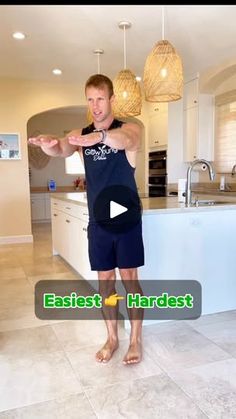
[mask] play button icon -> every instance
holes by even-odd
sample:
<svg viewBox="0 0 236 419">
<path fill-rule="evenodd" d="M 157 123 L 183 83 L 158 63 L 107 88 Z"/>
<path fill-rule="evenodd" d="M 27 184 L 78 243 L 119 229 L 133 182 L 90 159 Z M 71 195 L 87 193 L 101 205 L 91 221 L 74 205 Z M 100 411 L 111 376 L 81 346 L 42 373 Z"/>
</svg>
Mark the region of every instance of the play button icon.
<svg viewBox="0 0 236 419">
<path fill-rule="evenodd" d="M 122 185 L 114 185 L 107 187 L 100 191 L 95 200 L 93 207 L 93 215 L 95 222 L 105 229 L 115 233 L 122 233 L 131 229 L 141 221 L 141 202 L 139 197 L 137 191 Z"/>
<path fill-rule="evenodd" d="M 116 217 L 125 212 L 128 211 L 128 208 L 124 207 L 124 206 L 117 203 L 113 201 L 110 201 L 110 218 L 112 218 Z"/>
</svg>

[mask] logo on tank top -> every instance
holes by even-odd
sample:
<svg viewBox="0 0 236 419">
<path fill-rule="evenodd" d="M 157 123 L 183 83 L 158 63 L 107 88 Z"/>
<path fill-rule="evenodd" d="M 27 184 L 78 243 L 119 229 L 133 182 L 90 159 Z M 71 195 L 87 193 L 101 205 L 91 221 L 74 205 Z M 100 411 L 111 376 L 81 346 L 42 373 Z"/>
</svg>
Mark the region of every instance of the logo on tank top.
<svg viewBox="0 0 236 419">
<path fill-rule="evenodd" d="M 86 156 L 91 156 L 93 157 L 93 161 L 102 160 L 106 160 L 108 155 L 109 155 L 112 153 L 116 154 L 118 151 L 118 149 L 111 148 L 106 146 L 107 145 L 101 145 L 103 146 L 99 146 L 95 149 L 93 148 L 89 148 L 85 149 L 85 152 L 84 152 Z"/>
</svg>

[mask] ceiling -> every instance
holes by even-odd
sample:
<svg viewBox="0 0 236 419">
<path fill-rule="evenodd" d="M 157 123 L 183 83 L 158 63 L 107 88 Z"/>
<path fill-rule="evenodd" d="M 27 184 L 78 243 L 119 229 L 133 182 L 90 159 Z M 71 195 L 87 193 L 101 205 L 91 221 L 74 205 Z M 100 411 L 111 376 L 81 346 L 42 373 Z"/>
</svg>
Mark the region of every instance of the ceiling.
<svg viewBox="0 0 236 419">
<path fill-rule="evenodd" d="M 65 82 L 73 82 L 84 83 L 89 76 L 97 72 L 97 57 L 93 54 L 93 50 L 99 48 L 103 49 L 104 53 L 100 58 L 101 72 L 113 79 L 123 67 L 123 31 L 118 27 L 118 23 L 123 20 L 131 21 L 132 27 L 126 31 L 127 61 L 127 67 L 137 75 L 142 76 L 146 58 L 156 42 L 162 39 L 162 7 L 149 5 L 133 6 L 101 6 L 92 5 L 88 6 L 70 5 L 32 5 L 28 6 L 2 5 L 0 9 L 0 26 L 1 30 L 0 45 L 1 64 L 0 69 L 0 77 L 32 79 L 51 81 L 60 79 Z M 182 58 L 185 76 L 198 72 L 202 73 L 220 64 L 236 58 L 236 6 L 228 5 L 224 6 L 182 5 L 176 6 L 168 5 L 164 7 L 165 25 L 165 38 L 171 42 Z M 16 31 L 22 31 L 28 36 L 22 41 L 17 41 L 12 38 L 12 33 Z M 54 67 L 63 69 L 63 74 L 55 77 L 51 72 Z"/>
</svg>

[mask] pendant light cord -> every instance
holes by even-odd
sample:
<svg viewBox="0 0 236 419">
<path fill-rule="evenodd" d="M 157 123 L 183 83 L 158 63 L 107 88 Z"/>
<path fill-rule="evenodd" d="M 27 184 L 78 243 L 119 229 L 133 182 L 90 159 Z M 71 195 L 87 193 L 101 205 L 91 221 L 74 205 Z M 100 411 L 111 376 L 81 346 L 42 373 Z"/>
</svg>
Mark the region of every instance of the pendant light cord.
<svg viewBox="0 0 236 419">
<path fill-rule="evenodd" d="M 97 74 L 101 74 L 100 60 L 100 56 L 104 53 L 104 50 L 102 49 L 96 49 L 92 52 L 97 56 Z"/>
<path fill-rule="evenodd" d="M 123 30 L 124 28 L 124 69 L 128 68 L 127 67 L 126 52 L 126 29 L 125 24 Z"/>
<path fill-rule="evenodd" d="M 100 73 L 100 54 L 97 54 L 97 68 L 98 70 L 97 71 L 99 75 Z"/>
<path fill-rule="evenodd" d="M 165 18 L 164 13 L 164 6 L 162 6 L 162 40 L 166 39 L 165 38 L 164 23 L 165 25 L 164 18 Z"/>
</svg>

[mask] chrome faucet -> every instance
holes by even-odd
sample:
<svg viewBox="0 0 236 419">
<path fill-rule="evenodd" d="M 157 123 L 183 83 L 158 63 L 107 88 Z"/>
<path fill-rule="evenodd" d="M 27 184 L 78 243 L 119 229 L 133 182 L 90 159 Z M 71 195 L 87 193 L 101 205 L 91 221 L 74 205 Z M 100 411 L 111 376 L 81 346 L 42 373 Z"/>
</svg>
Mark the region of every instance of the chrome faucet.
<svg viewBox="0 0 236 419">
<path fill-rule="evenodd" d="M 185 204 L 187 207 L 191 206 L 192 202 L 191 195 L 192 195 L 191 186 L 191 174 L 194 167 L 198 164 L 206 165 L 208 169 L 210 180 L 213 181 L 214 179 L 215 174 L 212 166 L 210 162 L 204 159 L 197 159 L 192 162 L 187 171 L 187 178 L 186 191 Z"/>
<path fill-rule="evenodd" d="M 232 168 L 231 175 L 234 176 L 236 168 L 236 164 L 234 164 Z"/>
</svg>

